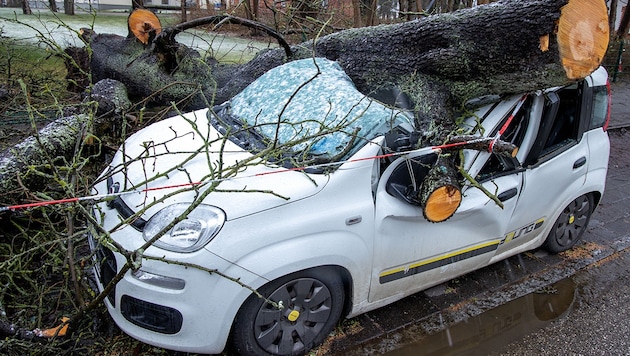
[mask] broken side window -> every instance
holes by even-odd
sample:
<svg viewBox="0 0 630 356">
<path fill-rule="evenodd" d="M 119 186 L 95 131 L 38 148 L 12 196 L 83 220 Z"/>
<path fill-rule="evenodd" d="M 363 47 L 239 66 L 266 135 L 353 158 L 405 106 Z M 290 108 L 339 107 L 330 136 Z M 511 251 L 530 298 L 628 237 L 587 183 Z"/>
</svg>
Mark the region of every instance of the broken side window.
<svg viewBox="0 0 630 356">
<path fill-rule="evenodd" d="M 528 97 L 523 106 L 512 119 L 507 129 L 501 137 L 502 140 L 513 144 L 520 148 L 526 135 L 529 125 L 531 110 L 533 102 L 533 97 Z M 510 174 L 519 168 L 520 164 L 516 158 L 492 153 L 490 157 L 475 179 L 482 181 L 507 174 Z M 502 124 L 497 127 L 502 127 L 505 122 L 509 119 L 509 115 L 503 118 Z M 495 132 L 490 135 L 490 138 L 497 134 Z"/>
</svg>

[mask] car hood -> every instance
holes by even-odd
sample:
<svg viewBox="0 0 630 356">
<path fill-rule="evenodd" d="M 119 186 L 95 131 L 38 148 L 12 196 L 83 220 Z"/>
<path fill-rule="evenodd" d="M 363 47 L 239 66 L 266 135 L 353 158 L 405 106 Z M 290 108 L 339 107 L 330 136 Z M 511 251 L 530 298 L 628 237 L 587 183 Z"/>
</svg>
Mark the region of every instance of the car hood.
<svg viewBox="0 0 630 356">
<path fill-rule="evenodd" d="M 204 109 L 166 119 L 151 125 L 128 138 L 116 154 L 106 174 L 109 178 L 108 188 L 110 192 L 130 192 L 119 196 L 133 212 L 147 209 L 143 216 L 146 220 L 160 209 L 170 204 L 182 202 L 189 203 L 202 196 L 203 202 L 223 209 L 228 220 L 237 218 L 305 198 L 319 192 L 328 181 L 328 174 L 309 174 L 280 167 L 268 163 L 230 141 L 209 124 L 207 117 L 208 109 Z"/>
</svg>

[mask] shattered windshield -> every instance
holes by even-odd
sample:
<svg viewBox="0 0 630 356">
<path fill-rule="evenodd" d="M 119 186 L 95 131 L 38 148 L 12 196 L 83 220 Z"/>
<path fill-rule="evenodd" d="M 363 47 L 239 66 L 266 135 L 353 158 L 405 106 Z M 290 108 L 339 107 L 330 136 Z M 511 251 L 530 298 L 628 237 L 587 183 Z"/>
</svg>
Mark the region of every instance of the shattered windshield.
<svg viewBox="0 0 630 356">
<path fill-rule="evenodd" d="M 253 143 L 244 141 L 260 140 L 265 148 L 272 147 L 292 156 L 291 161 L 298 162 L 315 161 L 319 162 L 346 159 L 370 140 L 389 131 L 393 128 L 404 123 L 412 125 L 413 119 L 410 115 L 398 109 L 388 107 L 364 95 L 357 90 L 351 80 L 336 62 L 320 57 L 290 62 L 267 72 L 228 102 L 213 109 L 221 119 L 234 121 L 250 132 L 245 139 L 239 140 L 250 149 Z M 253 147 L 261 147 L 259 143 Z"/>
</svg>

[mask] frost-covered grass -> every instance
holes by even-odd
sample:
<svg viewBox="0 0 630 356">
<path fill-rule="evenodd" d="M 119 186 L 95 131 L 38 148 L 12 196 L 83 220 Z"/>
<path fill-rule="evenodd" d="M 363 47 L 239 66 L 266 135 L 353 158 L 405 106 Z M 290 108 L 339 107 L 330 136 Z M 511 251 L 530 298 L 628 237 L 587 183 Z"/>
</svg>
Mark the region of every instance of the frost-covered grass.
<svg viewBox="0 0 630 356">
<path fill-rule="evenodd" d="M 80 28 L 90 28 L 97 33 L 109 33 L 127 37 L 127 21 L 128 12 L 102 12 L 92 13 L 79 11 L 73 16 L 64 15 L 62 11 L 54 13 L 46 9 L 33 9 L 33 15 L 23 15 L 20 8 L 0 8 L 0 34 L 4 37 L 35 43 L 42 43 L 42 39 L 52 40 L 61 47 L 76 46 L 84 46 L 78 36 Z M 249 60 L 261 49 L 269 47 L 277 47 L 276 43 L 271 39 L 254 40 L 242 37 L 201 30 L 194 30 L 176 36 L 177 41 L 198 49 L 202 54 L 206 52 L 223 62 L 243 62 Z M 177 23 L 179 19 L 176 14 L 157 14 L 164 27 Z"/>
<path fill-rule="evenodd" d="M 76 100 L 76 94 L 67 91 L 66 70 L 63 59 L 59 55 L 54 55 L 49 51 L 26 41 L 15 41 L 0 35 L 0 87 L 2 91 L 2 97 L 0 101 L 0 130 L 5 129 L 7 124 L 14 122 L 15 117 L 12 113 L 23 112 L 27 101 L 46 111 L 55 110 L 58 102 L 66 102 Z M 0 148 L 5 148 L 4 142 L 0 142 Z"/>
</svg>

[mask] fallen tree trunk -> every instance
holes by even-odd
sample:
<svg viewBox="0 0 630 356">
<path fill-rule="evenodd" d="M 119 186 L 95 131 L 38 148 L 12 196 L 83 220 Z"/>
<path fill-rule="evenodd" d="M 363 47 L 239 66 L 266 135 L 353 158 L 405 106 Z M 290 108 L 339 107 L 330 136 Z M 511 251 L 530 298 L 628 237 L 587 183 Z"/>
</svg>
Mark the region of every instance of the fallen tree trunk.
<svg viewBox="0 0 630 356">
<path fill-rule="evenodd" d="M 313 46 L 315 55 L 338 61 L 361 91 L 368 94 L 384 86 L 396 85 L 412 97 L 420 120 L 449 122 L 453 115 L 453 110 L 469 99 L 483 95 L 517 93 L 563 85 L 585 77 L 598 67 L 604 56 L 608 44 L 607 11 L 604 1 L 576 0 L 509 0 L 450 13 L 432 16 L 406 23 L 347 30 L 326 36 L 316 41 L 305 44 L 297 57 L 309 57 Z M 220 88 L 218 98 L 228 98 L 240 90 L 248 82 L 243 79 L 253 80 L 264 63 L 276 63 L 279 53 L 267 53 L 237 70 L 233 81 Z"/>
<path fill-rule="evenodd" d="M 587 76 L 600 64 L 607 48 L 608 39 L 607 10 L 604 0 L 506 0 L 404 23 L 346 30 L 292 47 L 289 59 L 286 48 L 263 52 L 248 63 L 236 67 L 200 62 L 198 53 L 175 43 L 174 38 L 180 30 L 162 30 L 147 47 L 137 40 L 109 35 L 90 34 L 86 39 L 93 45 L 92 70 L 96 80 L 108 77 L 122 81 L 129 87 L 130 94 L 144 97 L 154 95 L 157 102 L 164 104 L 200 89 L 205 99 L 192 102 L 191 107 L 199 107 L 204 100 L 217 104 L 229 99 L 266 71 L 291 59 L 306 58 L 315 55 L 338 61 L 362 92 L 369 94 L 386 87 L 398 86 L 413 99 L 419 122 L 442 122 L 447 132 L 456 107 L 468 99 L 483 95 L 527 92 L 543 88 L 563 85 Z M 209 22 L 197 19 L 196 24 L 178 25 L 180 29 Z"/>
<path fill-rule="evenodd" d="M 149 103 L 166 106 L 173 102 L 180 104 L 180 109 L 184 110 L 204 107 L 211 103 L 218 102 L 214 98 L 215 91 L 225 85 L 232 75 L 233 65 L 219 65 L 211 58 L 205 61 L 198 52 L 175 41 L 175 36 L 185 30 L 204 25 L 217 25 L 227 23 L 233 23 L 260 30 L 277 39 L 282 48 L 281 57 L 290 56 L 291 50 L 283 38 L 272 29 L 264 25 L 248 20 L 226 15 L 213 16 L 180 24 L 170 28 L 161 28 L 159 21 L 151 11 L 140 9 L 133 12 L 128 19 L 130 35 L 126 37 L 109 34 L 97 34 L 88 29 L 82 29 L 82 39 L 90 45 L 92 53 L 90 68 L 93 80 L 112 79 L 120 81 L 126 85 L 130 96 L 150 99 Z M 261 74 L 281 63 L 266 68 Z"/>
<path fill-rule="evenodd" d="M 14 202 L 25 194 L 43 189 L 46 185 L 53 184 L 54 180 L 50 174 L 50 167 L 54 166 L 61 167 L 68 167 L 68 162 L 77 146 L 77 140 L 85 135 L 85 129 L 88 122 L 88 117 L 84 115 L 75 115 L 62 118 L 54 121 L 43 128 L 35 135 L 29 137 L 12 148 L 0 153 L 0 198 L 3 204 Z"/>
<path fill-rule="evenodd" d="M 124 86 L 120 83 L 112 80 L 102 80 L 95 84 L 90 98 L 96 107 L 93 115 L 71 115 L 55 120 L 13 147 L 0 153 L 0 200 L 3 205 L 23 201 L 25 196 L 29 200 L 33 198 L 30 193 L 42 190 L 47 187 L 53 191 L 58 190 L 63 184 L 64 177 L 55 176 L 53 167 L 63 167 L 60 171 L 64 174 L 71 171 L 73 156 L 80 154 L 83 148 L 83 140 L 92 135 L 98 137 L 109 132 L 113 126 L 120 127 L 124 110 L 128 109 L 131 105 Z"/>
</svg>

